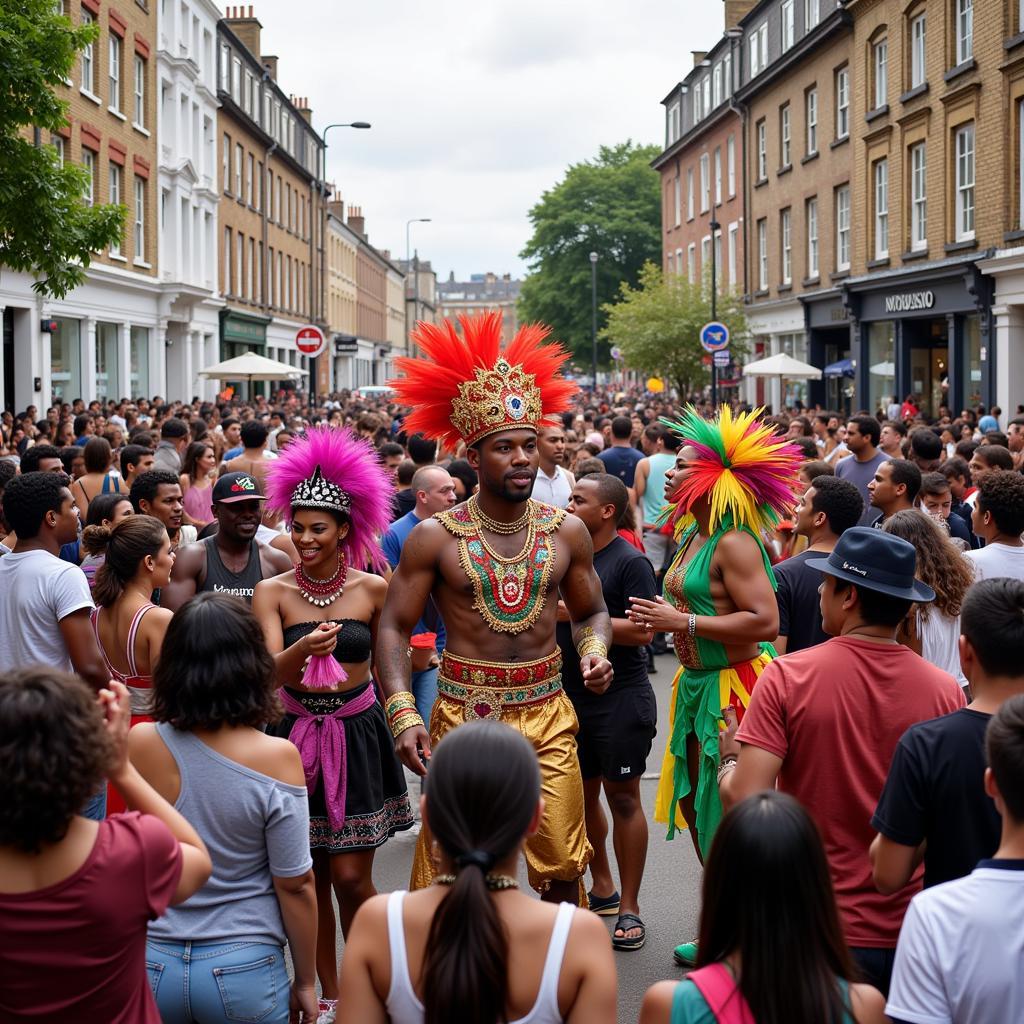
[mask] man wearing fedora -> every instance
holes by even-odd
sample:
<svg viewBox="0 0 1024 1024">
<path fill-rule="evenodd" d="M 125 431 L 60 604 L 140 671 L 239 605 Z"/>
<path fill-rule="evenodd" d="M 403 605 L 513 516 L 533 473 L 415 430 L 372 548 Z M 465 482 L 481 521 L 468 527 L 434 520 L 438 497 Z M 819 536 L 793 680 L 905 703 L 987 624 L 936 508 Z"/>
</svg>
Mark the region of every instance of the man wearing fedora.
<svg viewBox="0 0 1024 1024">
<path fill-rule="evenodd" d="M 807 561 L 823 574 L 820 597 L 823 627 L 832 639 L 770 663 L 759 680 L 741 727 L 737 730 L 735 716 L 727 714 L 718 779 L 723 806 L 728 807 L 750 795 L 775 786 L 797 798 L 813 815 L 823 836 L 847 943 L 866 980 L 887 994 L 901 922 L 911 897 L 921 888 L 921 871 L 915 872 L 909 884 L 886 896 L 875 888 L 868 851 L 875 834 L 870 823 L 898 741 L 910 725 L 954 711 L 965 704 L 964 692 L 951 677 L 896 641 L 897 628 L 915 603 L 934 601 L 935 592 L 915 579 L 916 551 L 907 541 L 870 528 L 856 527 L 846 531 L 828 556 Z"/>
</svg>

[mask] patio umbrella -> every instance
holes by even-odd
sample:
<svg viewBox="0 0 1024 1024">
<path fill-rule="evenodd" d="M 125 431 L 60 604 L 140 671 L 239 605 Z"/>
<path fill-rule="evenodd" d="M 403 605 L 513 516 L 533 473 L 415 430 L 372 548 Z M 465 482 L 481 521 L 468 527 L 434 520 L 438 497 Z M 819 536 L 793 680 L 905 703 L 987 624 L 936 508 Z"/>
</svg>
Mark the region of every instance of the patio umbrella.
<svg viewBox="0 0 1024 1024">
<path fill-rule="evenodd" d="M 832 378 L 847 377 L 851 378 L 855 376 L 855 370 L 852 359 L 847 358 L 827 365 L 823 371 L 823 375 L 828 378 Z"/>
<path fill-rule="evenodd" d="M 224 381 L 273 381 L 285 379 L 298 379 L 309 372 L 292 365 L 267 358 L 255 353 L 247 353 L 205 368 L 199 371 L 199 376 Z"/>
<path fill-rule="evenodd" d="M 753 376 L 776 377 L 792 380 L 805 379 L 822 379 L 822 369 L 798 360 L 785 353 L 778 353 L 772 356 L 746 364 L 742 368 L 743 376 Z"/>
<path fill-rule="evenodd" d="M 870 373 L 876 376 L 892 378 L 895 377 L 895 366 L 893 361 L 884 361 L 870 366 Z"/>
</svg>

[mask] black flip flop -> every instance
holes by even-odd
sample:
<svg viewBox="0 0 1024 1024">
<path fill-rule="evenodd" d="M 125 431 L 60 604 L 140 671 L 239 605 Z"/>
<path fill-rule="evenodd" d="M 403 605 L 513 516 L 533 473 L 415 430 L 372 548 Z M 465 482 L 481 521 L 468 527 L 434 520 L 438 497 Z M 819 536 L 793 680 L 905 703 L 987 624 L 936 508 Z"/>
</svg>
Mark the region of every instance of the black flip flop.
<svg viewBox="0 0 1024 1024">
<path fill-rule="evenodd" d="M 592 892 L 588 893 L 589 910 L 600 916 L 613 916 L 618 914 L 621 898 L 618 891 L 614 891 L 609 897 L 601 897 L 595 896 Z"/>
<path fill-rule="evenodd" d="M 639 916 L 631 913 L 623 913 L 618 916 L 614 930 L 621 930 L 625 933 L 630 930 L 641 929 L 641 936 L 630 938 L 625 936 L 619 937 L 613 933 L 612 937 L 613 949 L 620 951 L 631 951 L 638 950 L 644 946 L 646 939 L 646 931 L 645 926 Z"/>
</svg>

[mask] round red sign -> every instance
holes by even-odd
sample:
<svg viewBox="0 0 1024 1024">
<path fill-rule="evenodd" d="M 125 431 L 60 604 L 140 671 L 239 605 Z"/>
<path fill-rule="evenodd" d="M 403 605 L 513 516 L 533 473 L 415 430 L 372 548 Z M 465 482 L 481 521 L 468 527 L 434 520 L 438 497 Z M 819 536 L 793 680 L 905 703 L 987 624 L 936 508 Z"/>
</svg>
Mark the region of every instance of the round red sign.
<svg viewBox="0 0 1024 1024">
<path fill-rule="evenodd" d="M 310 358 L 315 358 L 321 354 L 326 346 L 326 339 L 322 330 L 314 325 L 305 325 L 298 330 L 296 336 L 296 348 L 302 354 Z"/>
</svg>

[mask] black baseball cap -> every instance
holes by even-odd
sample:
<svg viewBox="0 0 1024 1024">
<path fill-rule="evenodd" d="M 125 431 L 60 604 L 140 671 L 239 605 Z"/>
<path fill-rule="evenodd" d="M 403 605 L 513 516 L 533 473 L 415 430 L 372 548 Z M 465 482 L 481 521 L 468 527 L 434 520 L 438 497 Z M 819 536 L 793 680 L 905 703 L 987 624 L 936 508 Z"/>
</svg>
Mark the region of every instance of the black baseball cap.
<svg viewBox="0 0 1024 1024">
<path fill-rule="evenodd" d="M 254 476 L 244 472 L 233 472 L 224 475 L 219 478 L 214 486 L 212 493 L 212 502 L 230 503 L 251 500 L 265 500 L 260 483 Z"/>
<path fill-rule="evenodd" d="M 828 557 L 808 559 L 806 565 L 824 573 L 855 584 L 859 587 L 924 604 L 935 600 L 936 594 L 931 588 L 915 579 L 917 553 L 912 544 L 893 535 L 869 527 L 854 527 L 845 531 Z"/>
</svg>

